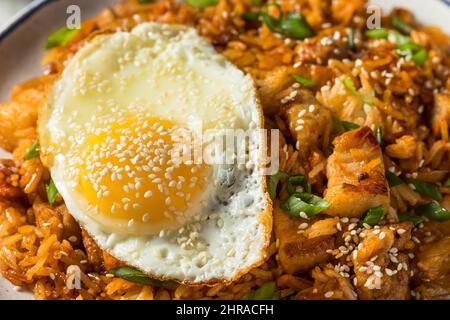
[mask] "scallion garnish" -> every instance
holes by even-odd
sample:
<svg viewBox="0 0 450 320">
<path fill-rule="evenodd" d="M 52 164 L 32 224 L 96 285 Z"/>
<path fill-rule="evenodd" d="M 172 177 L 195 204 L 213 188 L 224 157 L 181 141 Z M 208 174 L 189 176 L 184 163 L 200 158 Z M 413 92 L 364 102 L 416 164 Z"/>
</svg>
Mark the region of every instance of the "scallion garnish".
<svg viewBox="0 0 450 320">
<path fill-rule="evenodd" d="M 47 185 L 46 186 L 46 191 L 49 204 L 53 205 L 56 199 L 56 197 L 58 193 L 58 191 L 55 185 L 53 180 L 50 180 L 49 184 Z"/>
<path fill-rule="evenodd" d="M 430 197 L 434 200 L 439 201 L 442 199 L 442 195 L 439 190 L 438 186 L 434 184 L 409 178 L 406 178 L 405 181 L 409 184 L 413 185 L 415 191 L 424 196 Z"/>
<path fill-rule="evenodd" d="M 387 170 L 385 174 L 390 188 L 394 187 L 398 185 L 400 185 L 404 183 L 404 181 L 392 172 L 388 170 Z"/>
<path fill-rule="evenodd" d="M 422 66 L 428 58 L 428 52 L 423 48 L 420 49 L 412 55 L 411 59 L 413 60 L 416 65 Z"/>
<path fill-rule="evenodd" d="M 242 17 L 247 20 L 253 20 L 258 19 L 262 20 L 265 25 L 273 32 L 279 33 L 284 36 L 296 39 L 302 39 L 310 37 L 314 35 L 314 32 L 306 20 L 301 14 L 297 13 L 289 13 L 284 17 L 280 6 L 275 3 L 271 3 L 260 13 L 258 15 L 254 14 L 250 15 L 246 14 Z M 273 7 L 278 13 L 277 17 L 274 17 L 270 11 Z"/>
<path fill-rule="evenodd" d="M 356 52 L 355 34 L 355 30 L 353 28 L 349 28 L 348 31 L 348 43 L 349 47 L 352 52 Z"/>
<path fill-rule="evenodd" d="M 64 27 L 56 31 L 49 36 L 45 45 L 45 49 L 50 49 L 56 47 L 62 46 L 66 44 L 75 37 L 75 35 L 81 30 L 79 29 L 71 29 L 67 27 Z"/>
<path fill-rule="evenodd" d="M 412 28 L 398 16 L 396 15 L 394 15 L 391 21 L 393 26 L 397 29 L 407 34 L 409 34 L 412 30 Z"/>
<path fill-rule="evenodd" d="M 356 97 L 362 102 L 369 105 L 373 105 L 373 102 L 371 98 L 368 98 L 357 90 L 354 85 L 352 80 L 349 78 L 347 78 L 343 80 L 343 83 L 347 90 L 348 90 Z"/>
<path fill-rule="evenodd" d="M 276 193 L 279 181 L 280 181 L 280 179 L 288 178 L 289 176 L 288 174 L 281 171 L 280 171 L 275 174 L 270 176 L 268 180 L 268 192 L 272 200 L 274 200 L 276 196 Z"/>
<path fill-rule="evenodd" d="M 304 175 L 293 175 L 295 176 L 290 176 L 288 179 L 287 188 L 288 194 L 291 195 L 296 192 L 295 187 L 296 186 L 302 186 L 304 190 L 304 192 L 309 193 L 311 193 L 312 189 L 311 185 L 308 180 Z"/>
<path fill-rule="evenodd" d="M 153 2 L 156 0 L 139 0 L 138 2 L 141 4 L 148 4 Z"/>
<path fill-rule="evenodd" d="M 258 12 L 247 12 L 242 15 L 242 18 L 247 21 L 255 21 L 260 19 L 261 14 Z"/>
<path fill-rule="evenodd" d="M 39 151 L 38 149 L 39 145 L 37 141 L 35 141 L 25 154 L 23 159 L 25 160 L 29 160 L 35 158 L 39 156 Z"/>
<path fill-rule="evenodd" d="M 279 26 L 280 30 L 280 33 L 288 37 L 296 39 L 304 39 L 313 36 L 314 32 L 306 20 L 303 16 L 297 13 L 289 13 L 286 18 L 281 19 Z"/>
<path fill-rule="evenodd" d="M 315 81 L 308 79 L 297 74 L 292 74 L 292 78 L 293 77 L 295 81 L 299 83 L 305 87 L 309 88 L 314 86 L 315 85 Z"/>
<path fill-rule="evenodd" d="M 218 2 L 218 0 L 187 0 L 187 2 L 188 4 L 197 8 L 201 10 L 202 9 L 207 8 L 205 7 L 216 5 Z"/>
<path fill-rule="evenodd" d="M 374 207 L 368 210 L 366 215 L 363 220 L 363 222 L 369 225 L 373 226 L 379 223 L 384 212 L 384 209 L 383 205 L 379 205 L 381 206 Z"/>
<path fill-rule="evenodd" d="M 389 35 L 389 31 L 386 29 L 382 28 L 378 28 L 378 29 L 367 30 L 365 33 L 366 37 L 376 39 L 387 39 Z"/>
<path fill-rule="evenodd" d="M 119 267 L 108 271 L 109 273 L 133 283 L 141 285 L 148 285 L 157 287 L 161 287 L 170 289 L 174 289 L 178 284 L 173 281 L 162 281 L 150 278 L 145 274 L 133 268 L 127 267 Z"/>
<path fill-rule="evenodd" d="M 450 178 L 446 180 L 443 184 L 444 187 L 450 187 Z"/>
<path fill-rule="evenodd" d="M 376 130 L 376 136 L 378 144 L 382 147 L 383 147 L 383 138 L 382 129 L 381 125 L 379 125 Z"/>
<path fill-rule="evenodd" d="M 360 128 L 360 126 L 359 125 L 352 122 L 346 121 L 341 121 L 342 127 L 343 127 L 345 131 L 349 131 L 354 130 Z"/>
<path fill-rule="evenodd" d="M 415 209 L 416 214 L 417 213 L 425 216 L 431 220 L 436 221 L 442 222 L 445 221 L 450 220 L 450 211 L 449 211 L 441 206 L 436 202 L 432 202 L 425 205 L 419 207 Z"/>
<path fill-rule="evenodd" d="M 300 218 L 303 211 L 309 218 L 329 208 L 331 203 L 321 198 L 310 193 L 307 193 L 294 193 L 282 204 L 281 208 L 292 216 L 296 218 Z"/>
<path fill-rule="evenodd" d="M 280 295 L 277 289 L 276 284 L 275 282 L 268 282 L 264 284 L 261 287 L 246 294 L 243 298 L 243 300 L 278 300 L 280 299 Z"/>
<path fill-rule="evenodd" d="M 398 214 L 399 221 L 403 222 L 407 221 L 412 222 L 414 226 L 416 226 L 420 224 L 424 221 L 420 216 L 412 215 L 400 214 L 399 216 Z"/>
</svg>

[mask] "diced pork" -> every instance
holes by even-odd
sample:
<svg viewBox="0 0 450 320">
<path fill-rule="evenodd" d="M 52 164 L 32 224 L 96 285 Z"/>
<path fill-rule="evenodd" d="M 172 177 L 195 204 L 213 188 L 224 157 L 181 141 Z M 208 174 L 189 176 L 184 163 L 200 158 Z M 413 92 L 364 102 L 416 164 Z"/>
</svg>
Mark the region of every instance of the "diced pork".
<svg viewBox="0 0 450 320">
<path fill-rule="evenodd" d="M 334 147 L 334 152 L 328 159 L 326 171 L 327 172 L 328 182 L 327 188 L 324 193 L 324 198 L 332 204 L 326 212 L 327 214 L 337 216 L 360 217 L 369 209 L 381 205 L 387 210 L 389 206 L 389 191 L 387 181 L 385 177 L 385 171 L 381 149 L 371 131 L 369 127 L 362 127 L 362 128 L 344 133 L 336 138 L 333 143 Z"/>
</svg>

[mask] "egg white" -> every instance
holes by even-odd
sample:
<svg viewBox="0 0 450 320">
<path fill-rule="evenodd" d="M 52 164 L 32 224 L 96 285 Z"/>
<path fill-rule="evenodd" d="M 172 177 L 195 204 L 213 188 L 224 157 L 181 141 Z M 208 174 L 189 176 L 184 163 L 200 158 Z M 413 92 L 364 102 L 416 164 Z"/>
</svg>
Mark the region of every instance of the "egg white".
<svg viewBox="0 0 450 320">
<path fill-rule="evenodd" d="M 118 32 L 114 34 L 98 36 L 85 45 L 69 62 L 58 81 L 54 85 L 40 111 L 39 128 L 41 155 L 43 162 L 49 167 L 53 181 L 71 213 L 102 248 L 118 259 L 145 272 L 151 276 L 162 279 L 174 279 L 187 283 L 206 283 L 218 281 L 231 281 L 264 261 L 271 232 L 271 204 L 266 192 L 265 179 L 262 173 L 262 136 L 257 137 L 250 147 L 250 152 L 257 160 L 253 167 L 233 165 L 215 167 L 208 198 L 212 200 L 204 206 L 197 220 L 188 222 L 180 232 L 167 232 L 158 236 L 139 236 L 107 230 L 93 218 L 92 209 L 77 188 L 77 181 L 70 173 L 70 168 L 76 165 L 81 153 L 83 144 L 89 136 L 96 133 L 89 130 L 102 118 L 116 114 L 124 117 L 145 114 L 182 124 L 193 130 L 200 122 L 204 128 L 238 128 L 246 130 L 251 127 L 262 128 L 262 113 L 252 79 L 230 63 L 192 29 L 188 27 L 153 23 L 146 23 L 138 26 L 130 32 Z M 183 236 L 189 237 L 191 230 L 198 231 L 200 244 L 193 248 L 183 248 L 178 241 Z"/>
</svg>

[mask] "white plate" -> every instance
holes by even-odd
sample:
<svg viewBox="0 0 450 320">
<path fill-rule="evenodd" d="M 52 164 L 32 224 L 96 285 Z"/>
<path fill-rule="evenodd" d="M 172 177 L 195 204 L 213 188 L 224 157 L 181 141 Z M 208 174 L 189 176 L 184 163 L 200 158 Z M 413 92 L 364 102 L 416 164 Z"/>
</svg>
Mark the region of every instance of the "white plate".
<svg viewBox="0 0 450 320">
<path fill-rule="evenodd" d="M 96 15 L 101 9 L 119 0 L 36 0 L 14 17 L 0 32 L 0 101 L 8 100 L 9 91 L 13 85 L 41 74 L 40 64 L 43 53 L 43 45 L 48 35 L 63 25 L 67 16 L 66 9 L 71 4 L 80 5 L 82 21 Z M 412 10 L 420 21 L 425 24 L 433 24 L 439 26 L 450 35 L 450 23 L 449 19 L 450 9 L 450 0 L 375 0 L 370 2 L 379 5 L 385 10 L 398 6 L 406 7 Z M 32 293 L 15 291 L 12 285 L 0 276 L 0 299 L 33 299 Z"/>
</svg>

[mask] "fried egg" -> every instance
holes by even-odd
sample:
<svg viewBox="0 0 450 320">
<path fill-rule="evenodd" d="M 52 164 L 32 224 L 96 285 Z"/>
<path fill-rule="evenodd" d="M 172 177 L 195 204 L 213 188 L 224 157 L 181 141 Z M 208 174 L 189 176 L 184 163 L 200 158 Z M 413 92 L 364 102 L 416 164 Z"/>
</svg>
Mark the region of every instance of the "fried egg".
<svg viewBox="0 0 450 320">
<path fill-rule="evenodd" d="M 186 283 L 230 282 L 265 261 L 272 226 L 271 207 L 263 173 L 263 135 L 256 134 L 250 140 L 244 163 L 218 163 L 194 157 L 182 161 L 174 156 L 174 150 L 196 150 L 196 138 L 211 142 L 215 137 L 204 138 L 205 132 L 224 129 L 245 130 L 263 128 L 263 116 L 252 79 L 229 62 L 190 27 L 152 23 L 144 23 L 130 31 L 98 36 L 91 40 L 71 58 L 60 77 L 49 91 L 39 114 L 39 137 L 42 162 L 49 168 L 53 180 L 71 214 L 94 239 L 99 246 L 121 261 L 159 279 L 173 279 Z"/>
</svg>

